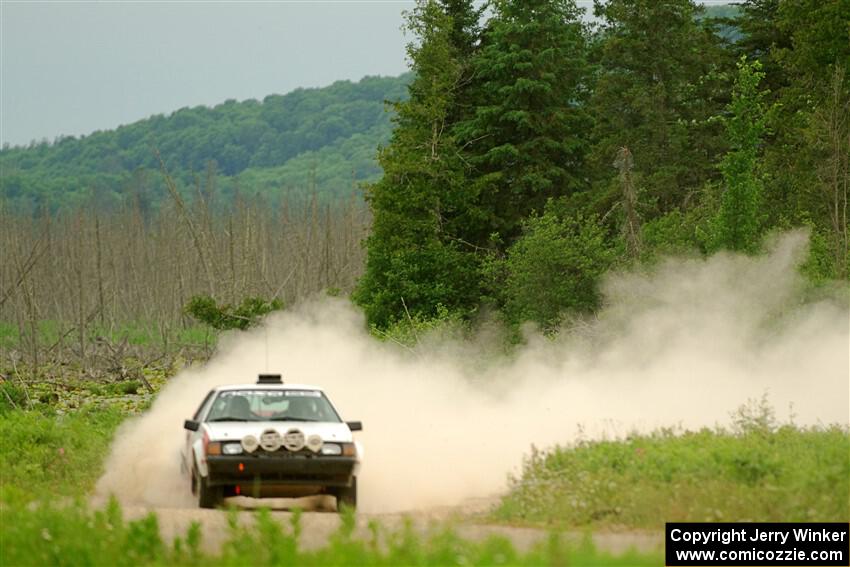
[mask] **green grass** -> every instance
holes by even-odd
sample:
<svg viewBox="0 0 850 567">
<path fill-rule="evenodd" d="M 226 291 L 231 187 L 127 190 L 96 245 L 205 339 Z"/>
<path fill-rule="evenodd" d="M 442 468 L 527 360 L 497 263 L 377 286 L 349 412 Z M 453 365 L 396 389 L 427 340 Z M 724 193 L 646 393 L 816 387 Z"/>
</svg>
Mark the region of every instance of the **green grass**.
<svg viewBox="0 0 850 567">
<path fill-rule="evenodd" d="M 660 554 L 629 553 L 615 557 L 598 551 L 587 541 L 578 545 L 570 545 L 554 534 L 528 553 L 520 553 L 504 538 L 495 536 L 480 542 L 464 540 L 449 529 L 436 530 L 431 535 L 420 535 L 409 524 L 397 531 L 388 531 L 376 522 L 370 523 L 371 538 L 365 540 L 354 537 L 355 520 L 351 514 L 343 516 L 340 528 L 330 538 L 327 546 L 317 550 L 301 550 L 297 543 L 301 529 L 299 513 L 294 514 L 290 525 L 285 528 L 271 517 L 266 509 L 256 513 L 256 522 L 250 528 L 239 525 L 235 514 L 230 515 L 230 535 L 220 554 L 212 556 L 201 552 L 202 527 L 192 523 L 185 536 L 166 543 L 160 538 L 157 517 L 153 514 L 136 521 L 125 521 L 117 504 L 113 501 L 103 510 L 91 511 L 81 505 L 60 507 L 52 505 L 28 506 L 3 504 L 3 521 L 0 527 L 0 559 L 3 564 L 20 566 L 35 565 L 75 566 L 98 565 L 136 565 L 275 566 L 280 565 L 327 566 L 370 565 L 387 566 L 410 565 L 514 565 L 653 566 L 661 563 Z"/>
<path fill-rule="evenodd" d="M 7 411 L 0 416 L 0 437 L 2 444 L 0 451 L 0 499 L 30 499 L 46 495 L 57 496 L 82 497 L 90 492 L 102 471 L 102 465 L 114 432 L 126 415 L 123 411 L 107 405 L 103 408 L 91 407 L 64 415 L 51 415 L 36 411 Z"/>
<path fill-rule="evenodd" d="M 850 433 L 846 427 L 802 428 L 790 424 L 778 427 L 766 421 L 751 418 L 740 421 L 736 430 L 706 429 L 694 432 L 663 430 L 647 435 L 634 435 L 625 440 L 584 442 L 546 451 L 534 450 L 525 460 L 521 477 L 512 480 L 510 490 L 493 515 L 496 519 L 507 522 L 579 527 L 619 526 L 660 530 L 667 521 L 850 521 Z"/>
<path fill-rule="evenodd" d="M 392 532 L 375 523 L 370 524 L 371 541 L 354 538 L 354 516 L 345 514 L 339 530 L 322 550 L 301 551 L 296 543 L 301 529 L 297 513 L 286 530 L 265 511 L 258 512 L 255 524 L 249 528 L 239 525 L 235 514 L 230 515 L 231 533 L 220 554 L 212 556 L 201 553 L 202 526 L 193 523 L 183 538 L 164 543 L 159 534 L 158 520 L 154 513 L 136 521 L 124 521 L 120 508 L 113 500 L 104 510 L 89 510 L 85 500 L 101 473 L 103 461 L 115 430 L 127 414 L 113 406 L 91 406 L 63 415 L 48 412 L 9 410 L 0 415 L 0 469 L 3 475 L 0 490 L 0 564 L 5 565 L 269 565 L 528 565 L 557 564 L 641 566 L 659 564 L 660 556 L 631 553 L 614 557 L 597 551 L 588 541 L 579 545 L 567 544 L 556 535 L 528 553 L 520 553 L 504 538 L 493 537 L 482 542 L 465 541 L 448 528 L 436 528 L 432 535 L 422 536 L 409 525 Z"/>
<path fill-rule="evenodd" d="M 0 321 L 0 348 L 10 348 L 17 344 L 18 338 L 18 328 L 14 325 L 8 322 Z"/>
<path fill-rule="evenodd" d="M 158 325 L 153 322 L 137 321 L 129 321 L 116 326 L 101 326 L 94 324 L 89 326 L 86 337 L 90 342 L 99 337 L 107 338 L 110 342 L 117 343 L 126 339 L 128 344 L 138 346 L 161 346 L 162 336 Z M 186 328 L 178 327 L 170 329 L 169 342 L 173 344 L 189 344 L 200 345 L 216 342 L 216 331 L 201 325 L 195 325 Z M 79 340 L 76 331 L 66 335 L 68 324 L 62 325 L 58 321 L 45 319 L 38 322 L 37 328 L 38 340 L 40 344 L 51 346 L 62 338 L 69 344 Z M 17 326 L 7 322 L 0 322 L 0 347 L 9 348 L 16 347 L 20 342 L 20 332 Z"/>
<path fill-rule="evenodd" d="M 613 557 L 597 552 L 590 543 L 568 544 L 555 535 L 528 553 L 520 553 L 504 539 L 492 538 L 482 542 L 465 541 L 449 528 L 437 526 L 426 536 L 408 526 L 395 532 L 371 523 L 372 541 L 354 538 L 354 516 L 346 516 L 326 548 L 310 551 L 298 549 L 299 519 L 285 529 L 262 510 L 251 528 L 238 525 L 236 513 L 231 515 L 231 536 L 219 555 L 209 556 L 201 552 L 202 527 L 194 525 L 176 542 L 161 541 L 156 515 L 127 522 L 114 501 L 105 510 L 90 510 L 84 502 L 102 471 L 102 464 L 115 430 L 127 414 L 105 401 L 62 415 L 45 407 L 40 411 L 6 410 L 0 414 L 0 481 L 0 564 L 7 565 L 373 565 L 657 565 L 662 559 L 657 555 L 629 554 Z M 850 431 L 845 427 L 808 428 L 774 423 L 771 411 L 763 405 L 738 411 L 733 429 L 703 429 L 695 432 L 663 430 L 622 440 L 580 442 L 573 446 L 532 452 L 492 518 L 498 521 L 546 526 L 552 530 L 607 527 L 660 530 L 666 521 L 848 521 L 850 517 Z"/>
</svg>

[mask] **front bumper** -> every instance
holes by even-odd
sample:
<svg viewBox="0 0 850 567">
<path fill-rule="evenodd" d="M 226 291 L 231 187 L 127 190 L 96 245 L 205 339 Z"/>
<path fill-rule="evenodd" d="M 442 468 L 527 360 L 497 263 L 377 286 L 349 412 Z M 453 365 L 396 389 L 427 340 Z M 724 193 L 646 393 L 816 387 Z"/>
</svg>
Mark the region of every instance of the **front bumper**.
<svg viewBox="0 0 850 567">
<path fill-rule="evenodd" d="M 340 487 L 349 486 L 357 464 L 356 457 L 330 456 L 305 456 L 299 455 L 277 456 L 261 456 L 245 455 L 223 456 L 207 456 L 208 482 L 210 486 L 269 486 Z"/>
</svg>

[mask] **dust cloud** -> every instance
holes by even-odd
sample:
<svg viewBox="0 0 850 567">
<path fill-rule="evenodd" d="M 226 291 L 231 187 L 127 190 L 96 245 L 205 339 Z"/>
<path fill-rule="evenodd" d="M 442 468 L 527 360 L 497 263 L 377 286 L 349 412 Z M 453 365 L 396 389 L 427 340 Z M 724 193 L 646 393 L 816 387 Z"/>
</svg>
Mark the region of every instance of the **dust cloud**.
<svg viewBox="0 0 850 567">
<path fill-rule="evenodd" d="M 613 274 L 605 284 L 606 306 L 598 316 L 551 340 L 533 334 L 519 352 L 507 357 L 484 337 L 474 342 L 427 336 L 415 352 L 369 337 L 362 315 L 345 300 L 321 299 L 270 317 L 265 327 L 223 337 L 216 355 L 206 366 L 186 369 L 169 382 L 146 414 L 125 424 L 119 432 L 96 490 L 99 495 L 115 493 L 123 503 L 167 507 L 193 506 L 188 479 L 180 475 L 178 455 L 183 441 L 182 420 L 191 416 L 208 390 L 220 384 L 252 382 L 260 371 L 281 372 L 287 381 L 322 386 L 347 420 L 363 420 L 365 431 L 356 434 L 366 447 L 359 483 L 362 512 L 392 512 L 455 504 L 467 498 L 493 495 L 505 490 L 508 473 L 517 473 L 532 444 L 543 447 L 602 436 L 615 437 L 663 426 L 699 427 L 730 424 L 730 413 L 746 401 L 767 395 L 779 418 L 805 424 L 850 423 L 850 323 L 846 301 L 799 301 L 802 284 L 795 269 L 805 252 L 806 236 L 798 232 L 777 238 L 768 254 L 755 258 L 723 253 L 707 259 L 669 259 L 648 273 Z"/>
</svg>

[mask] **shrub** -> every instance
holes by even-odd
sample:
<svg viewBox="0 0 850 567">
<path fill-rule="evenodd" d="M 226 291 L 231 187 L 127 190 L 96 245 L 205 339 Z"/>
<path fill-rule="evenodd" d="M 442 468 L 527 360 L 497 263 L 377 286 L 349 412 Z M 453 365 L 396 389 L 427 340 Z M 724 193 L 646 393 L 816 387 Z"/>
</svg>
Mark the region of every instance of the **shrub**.
<svg viewBox="0 0 850 567">
<path fill-rule="evenodd" d="M 512 323 L 535 322 L 545 329 L 551 329 L 560 324 L 564 312 L 586 312 L 595 310 L 601 302 L 598 286 L 599 280 L 613 260 L 613 252 L 606 243 L 604 232 L 594 217 L 559 218 L 550 206 L 543 215 L 529 218 L 524 225 L 524 235 L 508 249 L 505 265 L 507 275 L 504 291 L 506 316 Z"/>
<path fill-rule="evenodd" d="M 267 300 L 257 297 L 247 297 L 237 306 L 226 304 L 220 305 L 210 296 L 199 295 L 191 298 L 184 308 L 185 312 L 197 320 L 217 330 L 239 329 L 244 330 L 256 324 L 264 316 L 274 311 L 283 309 L 283 304 L 279 299 Z"/>
</svg>

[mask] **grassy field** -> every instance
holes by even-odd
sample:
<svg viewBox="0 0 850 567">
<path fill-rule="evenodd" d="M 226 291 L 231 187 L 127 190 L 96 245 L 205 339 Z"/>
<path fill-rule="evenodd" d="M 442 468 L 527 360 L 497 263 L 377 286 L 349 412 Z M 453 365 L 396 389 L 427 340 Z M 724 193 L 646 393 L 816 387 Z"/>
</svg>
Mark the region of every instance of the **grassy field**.
<svg viewBox="0 0 850 567">
<path fill-rule="evenodd" d="M 658 565 L 659 555 L 634 553 L 615 557 L 596 551 L 591 544 L 566 544 L 556 533 L 599 528 L 661 530 L 665 521 L 848 521 L 850 496 L 850 435 L 845 427 L 811 428 L 775 424 L 768 407 L 741 409 L 731 430 L 709 429 L 693 432 L 668 430 L 611 441 L 588 441 L 544 451 L 531 450 L 521 476 L 511 481 L 510 490 L 492 515 L 493 521 L 547 527 L 554 535 L 531 551 L 520 553 L 506 539 L 492 538 L 482 542 L 465 541 L 446 527 L 422 536 L 411 528 L 392 531 L 372 522 L 372 541 L 353 538 L 354 518 L 347 515 L 325 549 L 300 550 L 298 513 L 290 526 L 283 527 L 262 510 L 251 529 L 238 525 L 236 514 L 231 515 L 231 535 L 218 556 L 207 556 L 200 547 L 204 527 L 196 524 L 174 542 L 161 540 L 156 515 L 128 522 L 117 503 L 95 511 L 85 502 L 102 470 L 102 464 L 115 429 L 129 413 L 119 399 L 103 393 L 98 402 L 68 413 L 42 403 L 38 412 L 4 408 L 0 420 L 2 487 L 0 491 L 0 563 L 7 565 L 507 565 Z"/>
<path fill-rule="evenodd" d="M 543 451 L 535 450 L 526 458 L 521 476 L 512 480 L 510 489 L 493 516 L 503 522 L 554 526 L 619 527 L 661 530 L 666 521 L 710 522 L 715 521 L 850 521 L 850 433 L 846 427 L 803 427 L 774 424 L 771 410 L 764 405 L 739 411 L 732 429 L 704 429 L 696 432 L 665 430 L 616 441 L 590 441 Z"/>
<path fill-rule="evenodd" d="M 102 471 L 102 463 L 106 455 L 114 432 L 126 415 L 123 410 L 113 406 L 99 408 L 89 407 L 80 411 L 63 415 L 48 411 L 7 411 L 0 418 L 0 436 L 3 440 L 0 462 L 2 473 L 2 485 L 0 495 L 4 502 L 47 496 L 83 497 L 90 492 Z"/>
<path fill-rule="evenodd" d="M 298 549 L 299 514 L 295 514 L 291 525 L 284 528 L 264 511 L 258 512 L 256 523 L 249 529 L 237 524 L 236 515 L 230 515 L 231 533 L 220 554 L 213 557 L 200 551 L 203 527 L 194 523 L 184 536 L 170 543 L 161 539 L 156 514 L 135 521 L 126 521 L 118 504 L 113 501 L 104 509 L 90 510 L 86 500 L 102 470 L 102 464 L 115 429 L 127 415 L 122 405 L 103 401 L 71 413 L 6 409 L 0 418 L 2 488 L 0 492 L 0 565 L 259 565 L 545 565 L 634 566 L 659 564 L 660 555 L 632 553 L 613 556 L 595 550 L 589 542 L 579 545 L 567 543 L 554 533 L 547 542 L 525 553 L 518 552 L 507 539 L 494 537 L 482 542 L 465 541 L 446 527 L 426 536 L 407 528 L 396 531 L 385 530 L 378 522 L 371 523 L 372 541 L 353 538 L 354 517 L 346 516 L 326 547 L 315 551 Z"/>
<path fill-rule="evenodd" d="M 137 321 L 125 323 L 119 326 L 109 326 L 91 325 L 86 331 L 86 341 L 93 342 L 99 338 L 106 339 L 113 343 L 119 343 L 126 340 L 129 345 L 144 347 L 161 347 L 163 340 L 163 331 L 154 323 Z M 196 345 L 213 344 L 216 339 L 216 331 L 201 325 L 196 325 L 185 328 L 177 326 L 168 330 L 168 340 L 177 345 L 187 344 Z M 77 333 L 73 331 L 69 332 L 68 327 L 55 320 L 39 320 L 36 330 L 38 343 L 48 347 L 63 339 L 69 342 L 79 339 Z M 16 348 L 22 345 L 21 331 L 18 326 L 7 322 L 0 321 L 0 348 Z"/>
</svg>

